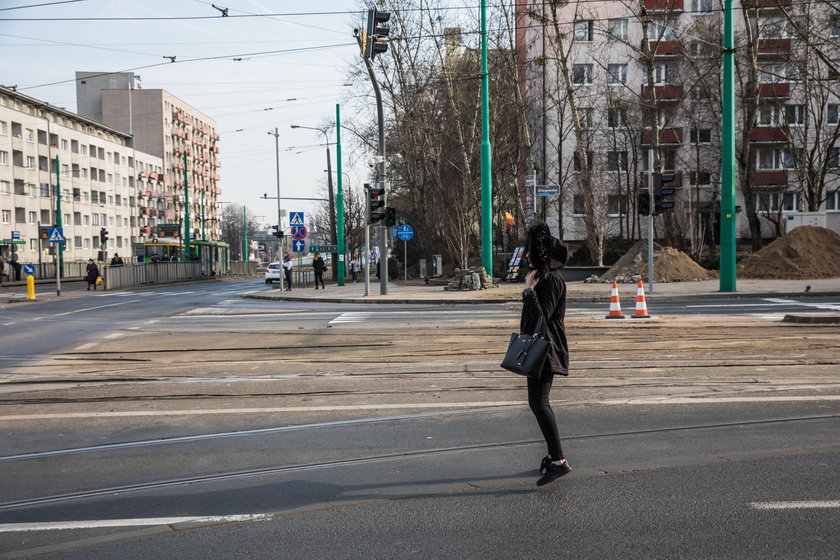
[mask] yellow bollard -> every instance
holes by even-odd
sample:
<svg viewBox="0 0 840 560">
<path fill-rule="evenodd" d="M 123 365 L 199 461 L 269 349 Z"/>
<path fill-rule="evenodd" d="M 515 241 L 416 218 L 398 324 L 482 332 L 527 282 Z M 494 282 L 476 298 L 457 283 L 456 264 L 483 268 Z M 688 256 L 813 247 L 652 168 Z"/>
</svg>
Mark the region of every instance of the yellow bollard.
<svg viewBox="0 0 840 560">
<path fill-rule="evenodd" d="M 27 275 L 26 281 L 27 287 L 27 295 L 26 300 L 36 300 L 35 293 L 35 284 L 33 275 L 29 274 L 31 275 Z"/>
</svg>

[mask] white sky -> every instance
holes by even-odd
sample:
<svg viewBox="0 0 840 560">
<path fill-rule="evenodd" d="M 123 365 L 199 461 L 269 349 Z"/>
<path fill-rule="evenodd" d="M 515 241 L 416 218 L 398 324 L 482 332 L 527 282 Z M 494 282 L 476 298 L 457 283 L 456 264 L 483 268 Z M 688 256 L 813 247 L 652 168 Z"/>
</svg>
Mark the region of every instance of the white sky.
<svg viewBox="0 0 840 560">
<path fill-rule="evenodd" d="M 344 86 L 350 66 L 361 64 L 352 31 L 364 19 L 355 0 L 219 0 L 215 5 L 229 8 L 230 15 L 283 13 L 275 17 L 221 17 L 208 0 L 79 0 L 23 9 L 9 8 L 52 3 L 59 0 L 5 0 L 0 3 L 0 47 L 3 57 L 0 85 L 15 86 L 22 93 L 75 112 L 75 71 L 123 71 L 163 63 L 159 66 L 135 70 L 145 89 L 165 89 L 216 120 L 221 139 L 220 148 L 222 200 L 245 205 L 251 215 L 264 215 L 263 224 L 276 223 L 276 200 L 260 200 L 263 193 L 276 197 L 275 139 L 267 133 L 279 128 L 281 196 L 324 197 L 326 160 L 323 135 L 315 131 L 290 129 L 291 124 L 316 127 L 335 116 L 335 104 L 342 103 L 342 124 L 350 121 L 349 95 L 372 96 L 369 82 L 355 88 Z M 360 186 L 369 170 L 363 161 L 351 167 L 347 157 L 349 133 L 343 131 L 344 169 L 354 190 Z M 214 19 L 159 21 L 43 21 L 50 18 L 154 18 L 177 16 L 214 16 Z M 318 203 L 283 201 L 283 210 L 312 212 Z M 252 56 L 247 53 L 317 47 L 330 47 L 299 52 Z M 219 60 L 184 62 L 190 59 L 218 56 Z M 176 56 L 178 64 L 167 63 L 165 56 Z M 14 18 L 34 18 L 39 21 L 8 21 Z M 335 170 L 335 148 L 330 147 Z"/>
</svg>

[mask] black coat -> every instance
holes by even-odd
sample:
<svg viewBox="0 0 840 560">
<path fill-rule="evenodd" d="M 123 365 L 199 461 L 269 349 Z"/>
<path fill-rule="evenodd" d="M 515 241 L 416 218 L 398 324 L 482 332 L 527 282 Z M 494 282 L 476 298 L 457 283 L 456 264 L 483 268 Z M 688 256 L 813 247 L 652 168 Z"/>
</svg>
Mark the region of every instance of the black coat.
<svg viewBox="0 0 840 560">
<path fill-rule="evenodd" d="M 520 324 L 521 332 L 532 334 L 537 327 L 541 316 L 544 322 L 544 331 L 551 343 L 545 368 L 549 368 L 554 374 L 568 375 L 569 363 L 568 343 L 565 332 L 564 321 L 566 305 L 566 284 L 560 273 L 560 267 L 551 268 L 549 274 L 538 282 L 533 290 L 525 290 L 523 297 L 523 306 Z"/>
<path fill-rule="evenodd" d="M 317 257 L 319 258 L 313 261 L 313 266 L 314 270 L 316 273 L 320 273 L 324 271 L 326 267 L 324 259 L 321 257 Z"/>
<path fill-rule="evenodd" d="M 100 275 L 98 268 L 95 263 L 89 263 L 86 267 L 86 277 L 88 282 L 95 282 Z"/>
</svg>

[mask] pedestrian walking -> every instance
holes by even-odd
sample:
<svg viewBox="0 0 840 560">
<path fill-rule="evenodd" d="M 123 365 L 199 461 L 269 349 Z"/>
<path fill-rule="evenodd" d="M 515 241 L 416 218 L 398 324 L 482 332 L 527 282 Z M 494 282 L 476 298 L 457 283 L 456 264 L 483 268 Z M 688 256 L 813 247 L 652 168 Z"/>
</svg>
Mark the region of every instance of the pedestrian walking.
<svg viewBox="0 0 840 560">
<path fill-rule="evenodd" d="M 292 266 L 293 266 L 291 258 L 288 252 L 284 253 L 282 266 L 283 266 L 286 285 L 285 291 L 292 291 Z"/>
<path fill-rule="evenodd" d="M 12 274 L 14 281 L 21 281 L 21 270 L 22 266 L 18 260 L 17 253 L 12 253 L 10 258 L 9 265 L 12 269 L 12 271 L 9 275 L 11 280 Z"/>
<path fill-rule="evenodd" d="M 315 288 L 317 291 L 319 282 L 320 282 L 322 289 L 325 289 L 323 277 L 326 266 L 324 260 L 320 254 L 316 252 L 313 257 L 313 261 L 312 265 L 314 270 L 315 280 Z"/>
<path fill-rule="evenodd" d="M 526 276 L 520 325 L 521 332 L 534 333 L 542 320 L 543 330 L 550 343 L 548 354 L 540 379 L 527 377 L 528 401 L 547 445 L 548 455 L 542 459 L 537 485 L 542 486 L 568 473 L 572 470 L 564 457 L 555 416 L 550 405 L 550 393 L 555 375 L 568 375 L 568 345 L 565 332 L 564 321 L 566 302 L 566 284 L 560 273 L 567 260 L 567 249 L 561 241 L 553 237 L 546 223 L 538 223 L 528 228 L 526 247 L 530 270 Z"/>
<path fill-rule="evenodd" d="M 116 253 L 115 253 L 111 261 L 110 265 L 113 267 L 119 267 L 124 265 L 123 259 Z"/>
<path fill-rule="evenodd" d="M 86 267 L 86 279 L 88 284 L 87 289 L 89 291 L 92 285 L 95 292 L 97 286 L 96 282 L 100 275 L 99 269 L 92 259 L 89 259 L 88 263 Z"/>
</svg>

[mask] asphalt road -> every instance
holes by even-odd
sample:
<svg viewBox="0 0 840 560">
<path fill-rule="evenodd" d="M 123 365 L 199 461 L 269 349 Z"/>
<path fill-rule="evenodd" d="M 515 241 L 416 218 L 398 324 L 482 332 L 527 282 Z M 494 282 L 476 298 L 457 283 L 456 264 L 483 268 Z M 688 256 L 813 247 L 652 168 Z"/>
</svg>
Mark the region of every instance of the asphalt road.
<svg viewBox="0 0 840 560">
<path fill-rule="evenodd" d="M 56 303 L 7 305 L 2 314 L 15 337 L 3 336 L 0 399 L 0 558 L 425 558 L 527 558 L 563 554 L 584 558 L 766 558 L 834 558 L 838 549 L 840 396 L 838 327 L 779 327 L 778 315 L 792 311 L 835 311 L 829 298 L 785 302 L 740 299 L 726 311 L 710 301 L 660 303 L 661 322 L 604 326 L 602 305 L 573 304 L 569 314 L 575 341 L 573 376 L 558 380 L 552 395 L 572 473 L 540 490 L 534 484 L 544 445 L 524 400 L 523 380 L 499 371 L 493 349 L 516 322 L 517 306 L 351 306 L 242 300 L 236 294 L 263 287 L 259 279 L 110 294 L 81 294 Z"/>
</svg>

